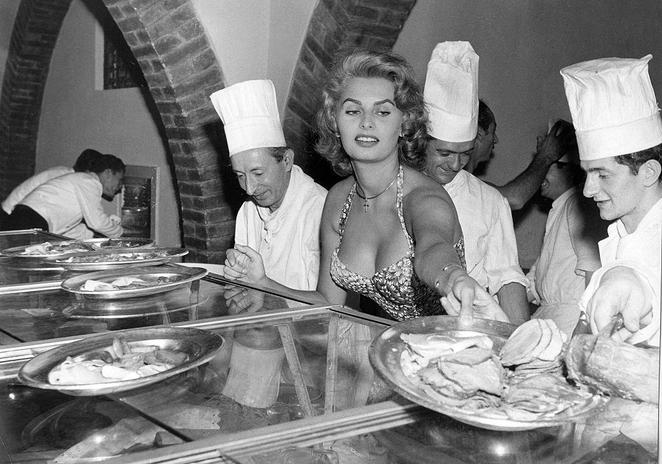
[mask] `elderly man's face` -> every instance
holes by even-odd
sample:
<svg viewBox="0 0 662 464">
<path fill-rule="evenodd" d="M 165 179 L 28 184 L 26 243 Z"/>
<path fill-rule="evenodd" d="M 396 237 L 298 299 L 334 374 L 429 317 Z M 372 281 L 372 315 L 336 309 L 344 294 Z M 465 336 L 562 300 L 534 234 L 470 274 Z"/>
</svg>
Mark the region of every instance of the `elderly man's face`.
<svg viewBox="0 0 662 464">
<path fill-rule="evenodd" d="M 277 161 L 269 148 L 256 148 L 235 154 L 231 158 L 232 169 L 236 176 L 242 189 L 248 194 L 255 203 L 262 207 L 266 207 L 273 211 L 281 205 L 288 187 L 293 161 L 293 153 L 289 149 L 281 161 Z"/>
<path fill-rule="evenodd" d="M 457 174 L 470 160 L 474 144 L 473 141 L 458 143 L 442 141 L 437 139 L 429 139 L 426 150 L 426 165 L 425 170 L 428 175 L 444 185 L 452 181 Z"/>
</svg>

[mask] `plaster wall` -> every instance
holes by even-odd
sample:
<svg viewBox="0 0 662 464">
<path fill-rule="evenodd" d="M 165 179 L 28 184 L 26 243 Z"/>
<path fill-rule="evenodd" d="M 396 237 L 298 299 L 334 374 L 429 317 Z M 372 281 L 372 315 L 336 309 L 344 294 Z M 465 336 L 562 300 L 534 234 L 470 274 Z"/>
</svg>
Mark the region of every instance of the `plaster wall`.
<svg viewBox="0 0 662 464">
<path fill-rule="evenodd" d="M 461 0 L 418 0 L 394 47 L 394 51 L 406 57 L 415 69 L 419 81 L 423 84 L 428 60 L 436 43 L 448 40 L 468 40 L 480 57 L 479 93 L 496 114 L 499 144 L 483 178 L 498 185 L 506 183 L 526 167 L 536 147 L 536 136 L 545 133 L 549 121 L 559 118 L 571 120 L 559 71 L 563 67 L 581 61 L 607 56 L 640 57 L 652 52 L 654 58 L 650 64 L 650 73 L 658 98 L 662 95 L 662 54 L 657 54 L 662 38 L 662 3 L 658 0 L 625 1 L 615 0 L 554 0 L 542 1 L 500 0 L 497 8 L 494 0 L 477 0 L 469 2 Z M 526 211 L 514 214 L 521 264 L 529 268 L 537 256 L 544 232 L 546 215 L 541 205 L 533 204 Z"/>
</svg>

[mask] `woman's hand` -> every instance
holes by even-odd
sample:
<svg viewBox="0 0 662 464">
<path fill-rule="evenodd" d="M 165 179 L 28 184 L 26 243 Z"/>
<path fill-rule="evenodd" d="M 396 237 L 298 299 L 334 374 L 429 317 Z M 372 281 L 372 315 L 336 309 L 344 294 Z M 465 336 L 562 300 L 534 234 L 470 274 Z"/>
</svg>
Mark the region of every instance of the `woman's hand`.
<svg viewBox="0 0 662 464">
<path fill-rule="evenodd" d="M 235 248 L 228 249 L 226 253 L 225 267 L 224 272 L 224 277 L 232 279 L 241 280 L 257 284 L 266 278 L 263 261 L 260 254 L 251 247 L 235 244 Z"/>
<path fill-rule="evenodd" d="M 475 317 L 486 319 L 491 319 L 503 322 L 510 322 L 509 318 L 495 300 L 494 298 L 489 295 L 485 289 L 472 278 L 459 266 L 451 270 L 451 272 L 444 290 L 444 294 L 441 298 L 442 305 L 449 315 L 460 316 L 461 319 L 470 321 Z"/>
</svg>

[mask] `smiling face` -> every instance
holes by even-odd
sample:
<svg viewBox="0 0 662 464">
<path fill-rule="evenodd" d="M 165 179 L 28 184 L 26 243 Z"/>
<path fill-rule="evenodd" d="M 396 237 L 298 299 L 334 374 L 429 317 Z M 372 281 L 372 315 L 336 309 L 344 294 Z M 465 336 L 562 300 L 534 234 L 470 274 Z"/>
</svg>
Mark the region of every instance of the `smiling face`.
<svg viewBox="0 0 662 464">
<path fill-rule="evenodd" d="M 236 176 L 242 189 L 248 194 L 255 203 L 262 207 L 266 207 L 273 211 L 281 205 L 288 187 L 289 183 L 293 160 L 293 152 L 288 149 L 282 160 L 278 161 L 273 155 L 270 148 L 256 148 L 235 154 L 231 158 L 232 169 Z"/>
<path fill-rule="evenodd" d="M 397 156 L 398 148 L 398 141 L 404 114 L 395 106 L 394 84 L 384 78 L 351 78 L 343 90 L 335 116 L 336 123 L 343 147 L 348 156 L 354 161 L 378 161 L 393 156 Z"/>
<path fill-rule="evenodd" d="M 581 166 L 587 173 L 583 194 L 596 202 L 602 219 L 613 221 L 620 218 L 628 231 L 634 230 L 647 211 L 642 206 L 641 200 L 644 195 L 645 188 L 642 169 L 640 169 L 638 174 L 634 175 L 628 166 L 618 163 L 614 156 L 596 160 L 582 161 Z"/>
<path fill-rule="evenodd" d="M 459 143 L 442 141 L 437 139 L 431 138 L 428 142 L 426 150 L 426 160 L 425 171 L 428 175 L 444 185 L 452 181 L 459 171 L 463 169 L 470 161 L 473 148 L 473 141 Z"/>
</svg>

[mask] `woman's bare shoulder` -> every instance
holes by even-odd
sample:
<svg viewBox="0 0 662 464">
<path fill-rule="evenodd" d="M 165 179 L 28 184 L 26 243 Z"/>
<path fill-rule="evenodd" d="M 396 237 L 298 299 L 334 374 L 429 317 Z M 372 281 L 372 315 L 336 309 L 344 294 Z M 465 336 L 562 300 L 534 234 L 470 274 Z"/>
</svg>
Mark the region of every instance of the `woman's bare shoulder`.
<svg viewBox="0 0 662 464">
<path fill-rule="evenodd" d="M 354 183 L 354 177 L 350 176 L 338 182 L 333 186 L 332 186 L 327 195 L 324 208 L 323 218 L 335 223 L 337 218 L 339 216 L 345 201 Z"/>
</svg>

